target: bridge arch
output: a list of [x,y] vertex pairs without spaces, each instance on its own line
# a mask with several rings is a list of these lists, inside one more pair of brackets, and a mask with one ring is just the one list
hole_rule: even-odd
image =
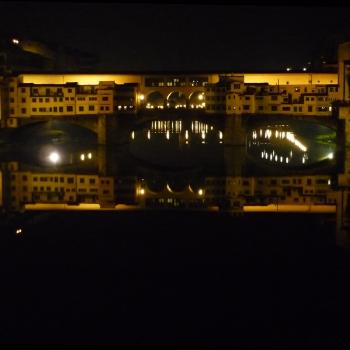
[[146,102],[145,100],[146,106],[146,108],[163,108],[164,106],[165,99],[163,95],[163,94],[158,91],[151,91],[146,97]]
[[205,97],[203,92],[199,91],[195,91],[191,93],[189,97],[189,107],[192,108],[201,108],[205,107]]
[[166,100],[167,100],[167,107],[170,108],[186,108],[187,104],[187,99],[185,94],[180,91],[171,91],[173,92],[169,93]]

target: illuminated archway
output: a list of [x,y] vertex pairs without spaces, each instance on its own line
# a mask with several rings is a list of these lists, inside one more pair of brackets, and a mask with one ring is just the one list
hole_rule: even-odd
[[189,108],[195,109],[198,108],[204,108],[205,106],[205,97],[204,93],[199,91],[194,91],[189,97]]
[[176,91],[174,91],[170,93],[167,98],[167,107],[170,108],[186,108],[187,101],[186,97],[183,93]]
[[164,97],[159,91],[155,91],[148,94],[148,95],[146,99],[146,107],[147,109],[162,108],[164,107]]

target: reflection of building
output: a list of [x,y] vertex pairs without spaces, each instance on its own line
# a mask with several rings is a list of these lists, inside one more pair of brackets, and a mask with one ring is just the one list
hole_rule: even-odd
[[27,204],[32,203],[99,203],[101,207],[112,204],[114,200],[114,194],[113,190],[114,182],[112,177],[103,177],[92,174],[88,174],[46,173],[27,171],[18,171],[18,162],[9,163],[10,180],[9,184],[11,196],[10,201],[10,206],[12,210],[19,210]]

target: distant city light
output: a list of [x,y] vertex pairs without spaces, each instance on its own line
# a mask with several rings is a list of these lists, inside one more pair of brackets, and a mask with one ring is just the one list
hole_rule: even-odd
[[81,154],[80,157],[80,158],[83,162],[85,159],[85,154]]
[[203,195],[203,190],[201,189],[198,190],[198,195],[201,196]]
[[146,189],[142,188],[140,190],[140,195],[144,195],[145,194],[145,190]]
[[88,153],[87,157],[90,159],[92,159],[92,153]]
[[18,45],[19,44],[19,40],[15,38],[13,38],[12,41],[12,43]]
[[332,159],[333,159],[334,155],[332,151],[331,154],[330,152],[327,156],[327,158]]
[[51,162],[55,164],[59,162],[61,158],[59,154],[56,152],[51,152],[48,158],[50,161]]
[[291,67],[287,67],[286,69],[287,71],[291,71],[292,68]]
[[20,229],[16,229],[16,235],[18,235],[22,233],[22,229],[18,228]]
[[308,69],[305,67],[304,66],[302,70],[305,71]]
[[140,101],[143,101],[145,97],[143,94],[140,94],[139,97]]

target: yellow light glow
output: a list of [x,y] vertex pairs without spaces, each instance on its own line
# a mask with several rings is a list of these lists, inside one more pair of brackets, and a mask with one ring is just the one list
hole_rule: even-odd
[[198,190],[198,195],[201,196],[203,195],[203,190],[201,189]]
[[22,233],[22,229],[17,229],[16,231],[16,235],[20,235]]
[[199,94],[201,95],[198,95],[198,99],[201,100],[203,100],[204,97],[203,94]]
[[145,194],[145,190],[146,189],[142,188],[140,190],[140,195],[144,195]]
[[12,41],[12,43],[18,45],[19,44],[19,40],[15,38],[13,38]]
[[139,95],[139,100],[142,101],[144,100],[145,96],[142,94]]
[[131,136],[132,139],[136,138],[135,137],[135,133],[136,132],[132,131]]
[[83,162],[85,159],[85,154],[81,154],[80,157],[80,158]]
[[87,155],[89,159],[92,159],[92,154],[91,153],[87,153],[89,154]]

